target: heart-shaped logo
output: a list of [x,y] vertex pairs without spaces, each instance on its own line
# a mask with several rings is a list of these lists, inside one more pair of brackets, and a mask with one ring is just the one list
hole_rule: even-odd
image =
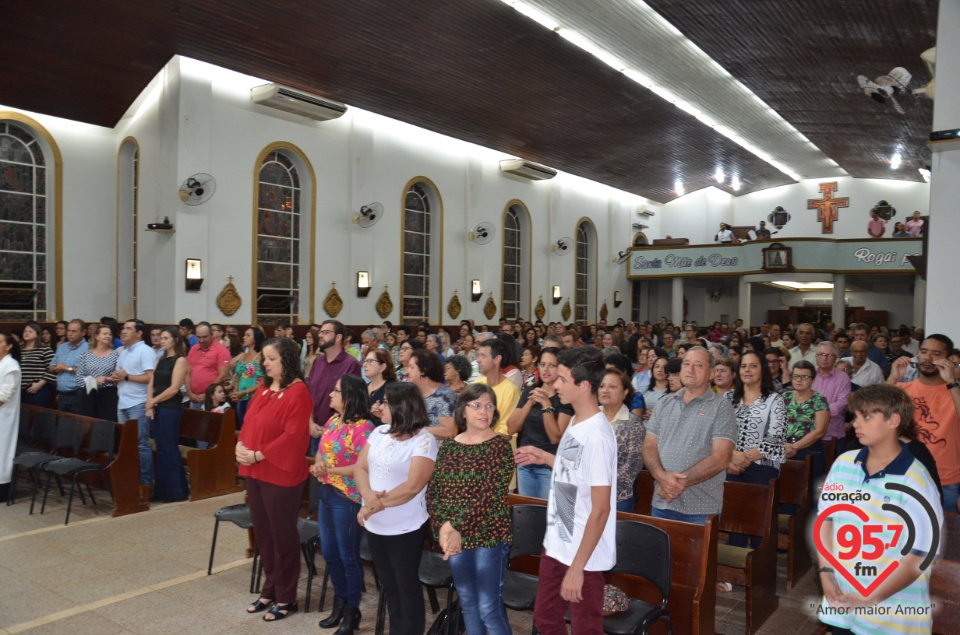
[[855,578],[837,558],[824,547],[821,540],[821,528],[824,521],[834,513],[840,511],[850,512],[866,523],[870,520],[869,516],[861,509],[849,504],[835,504],[823,511],[816,520],[814,528],[814,540],[817,549],[854,588],[865,598],[882,583],[899,565],[899,561],[893,561],[881,572],[877,576],[869,586],[865,587]]

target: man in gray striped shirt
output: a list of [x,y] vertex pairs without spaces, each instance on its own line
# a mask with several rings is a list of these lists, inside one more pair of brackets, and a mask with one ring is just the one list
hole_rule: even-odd
[[710,390],[710,378],[713,361],[707,350],[701,347],[692,347],[684,356],[680,376],[684,387],[678,392],[661,397],[647,426],[647,434],[642,451],[644,464],[657,482],[652,501],[652,516],[702,524],[710,514],[719,514],[722,506],[723,484],[735,444],[737,427],[734,410],[727,400]]

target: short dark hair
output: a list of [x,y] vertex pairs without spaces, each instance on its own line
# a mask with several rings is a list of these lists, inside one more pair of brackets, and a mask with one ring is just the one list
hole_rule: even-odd
[[443,364],[436,353],[421,348],[413,350],[411,354],[411,361],[415,361],[418,368],[423,376],[432,381],[439,383],[443,383],[444,379],[443,374]]
[[414,435],[430,423],[424,400],[418,388],[411,383],[405,382],[391,382],[386,384],[384,397],[390,412],[391,422],[384,434],[409,435]]
[[575,384],[579,385],[584,381],[588,381],[593,394],[597,394],[605,368],[600,352],[595,347],[577,347],[562,351],[558,357],[558,363],[570,369],[571,375]]
[[465,382],[468,381],[472,374],[472,366],[469,360],[464,355],[454,355],[449,358],[446,361],[458,374],[461,380]]
[[141,334],[141,338],[146,329],[146,325],[142,320],[134,318],[135,319],[129,319],[124,322],[124,324],[129,323],[133,323],[135,331],[140,334]]
[[900,422],[896,432],[897,436],[905,436],[909,438],[915,438],[914,405],[912,398],[900,387],[882,383],[863,387],[849,394],[847,399],[849,411],[863,415],[874,413],[880,413],[885,419],[889,419],[894,413],[900,415]]
[[179,326],[191,330],[195,328],[194,322],[189,318],[184,318],[179,321]]
[[342,418],[344,422],[353,422],[371,419],[369,396],[366,383],[358,376],[347,373],[340,376],[340,394],[343,407]]
[[476,348],[488,347],[492,358],[500,357],[500,364],[501,370],[507,366],[503,363],[508,360],[508,352],[506,344],[498,338],[494,337],[476,343]]
[[491,400],[494,405],[494,411],[490,425],[491,429],[495,426],[499,419],[500,414],[497,405],[496,395],[493,389],[489,385],[476,383],[468,386],[459,394],[453,415],[454,422],[459,432],[463,432],[466,428],[466,424],[465,411],[467,404],[478,399],[485,394],[490,396]]
[[945,335],[941,334],[931,334],[925,336],[924,340],[932,339],[942,343],[945,345],[947,351],[954,348],[954,344],[951,338]]
[[405,334],[409,335],[409,327],[401,324],[396,327],[395,331],[398,335],[401,331]]
[[344,324],[337,320],[330,319],[324,320],[321,324],[321,329],[323,325],[329,324],[332,325],[336,336],[336,335],[340,335],[342,338],[345,337],[347,332]]
[[813,375],[814,380],[816,377],[816,368],[813,363],[802,359],[797,361],[794,365],[792,370],[794,371],[797,369],[806,370],[810,371]]
[[773,347],[769,347],[763,350],[763,356],[765,357],[768,355],[775,355],[779,357],[784,357],[783,351],[779,348]]
[[604,362],[606,366],[612,366],[622,372],[629,380],[633,374],[633,369],[631,361],[626,355],[620,354],[609,354],[604,357]]

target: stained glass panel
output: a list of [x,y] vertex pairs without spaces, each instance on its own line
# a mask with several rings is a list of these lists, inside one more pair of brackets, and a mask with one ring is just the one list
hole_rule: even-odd
[[[283,318],[297,324],[299,315],[300,205],[299,176],[291,158],[280,150],[269,154],[261,165],[257,195],[258,205],[258,235],[257,239],[258,271],[258,288],[257,309],[258,320],[266,324]],[[258,316],[270,316],[265,321]]]
[[0,190],[31,193],[34,191],[33,186],[33,167],[29,165],[23,165],[0,161]]
[[27,194],[0,191],[0,220],[4,220],[22,222],[33,222],[33,207],[34,197]]

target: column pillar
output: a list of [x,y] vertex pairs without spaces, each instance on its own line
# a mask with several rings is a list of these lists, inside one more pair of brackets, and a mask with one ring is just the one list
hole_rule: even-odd
[[672,280],[671,311],[671,320],[673,324],[679,326],[683,319],[683,277],[674,277]]
[[734,321],[738,318],[743,320],[743,325],[747,330],[748,334],[751,324],[751,284],[742,275],[739,279],[738,298],[738,314],[732,318]]
[[833,274],[833,284],[831,308],[832,320],[836,326],[842,328],[846,326],[845,311],[845,274]]
[[916,326],[923,327],[925,323],[925,314],[927,295],[926,291],[927,287],[927,283],[918,274],[914,280],[914,289],[913,318],[912,325]]

